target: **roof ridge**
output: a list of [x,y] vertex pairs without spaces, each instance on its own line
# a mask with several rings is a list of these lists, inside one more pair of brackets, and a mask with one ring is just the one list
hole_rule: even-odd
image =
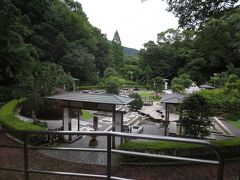
[[121,96],[113,94],[113,96],[119,100],[119,101],[123,103],[123,101],[118,98]]
[[174,98],[180,99],[177,97],[170,97],[165,99],[162,101],[170,100]]

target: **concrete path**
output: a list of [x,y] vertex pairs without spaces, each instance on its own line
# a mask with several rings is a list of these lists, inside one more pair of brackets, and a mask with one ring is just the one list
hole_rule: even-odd
[[223,120],[219,120],[233,133],[236,137],[240,137],[240,129],[237,128],[231,124],[227,121]]
[[161,110],[162,111],[164,116],[165,116],[165,111],[162,106],[159,106],[157,102],[153,102],[153,105],[151,106],[143,106],[141,110],[141,112],[143,112],[145,114],[149,114],[152,118],[157,119],[162,119],[161,115],[158,111],[157,113],[157,110]]
[[[40,150],[40,152],[50,157],[68,161],[86,164],[106,165],[107,157],[106,153],[98,152],[91,152],[63,151],[59,151],[53,150],[55,151]],[[141,126],[143,126],[143,130],[140,134],[159,135],[164,135],[164,128],[160,127],[158,123],[150,122],[152,121],[145,120]],[[60,144],[59,147],[64,147],[85,148],[89,148],[88,142],[92,139],[88,136],[84,136],[76,141],[72,143],[68,143]],[[110,117],[99,116],[99,125],[97,131],[107,131],[111,129],[112,123],[112,118]],[[49,128],[53,129],[62,127],[62,120],[40,120],[47,123]],[[80,131],[88,131],[92,130],[92,120],[85,121],[80,119]],[[107,137],[97,137],[98,143],[97,147],[90,147],[92,148],[107,149]],[[133,121],[136,116],[137,112],[132,112],[124,115],[124,124],[127,124]],[[71,118],[72,126],[72,130],[77,132],[78,128],[78,122],[76,118]],[[176,127],[175,122],[169,124],[169,131],[175,131]],[[155,106],[151,107],[151,111],[157,114],[156,109],[159,108],[156,103]],[[170,120],[175,120],[179,116],[170,113]],[[20,117],[22,120],[26,121],[31,122],[32,120],[28,118]],[[116,141],[116,145],[120,143],[119,137]]]
[[[41,150],[40,152],[48,156],[64,160],[69,161],[86,164],[105,165],[106,165],[107,155],[106,153],[98,152],[84,152],[78,151],[80,152],[74,151],[51,151]],[[84,136],[79,140],[73,143],[69,144],[65,143],[58,146],[61,147],[65,147],[84,148],[89,148],[88,143],[91,138],[92,137],[86,136]],[[99,145],[95,147],[91,147],[94,148],[99,148],[106,149],[106,141],[107,143],[106,137],[97,137],[97,138]]]
[[[106,153],[98,152],[88,152],[62,151],[51,151],[41,150],[40,152],[48,156],[64,160],[69,161],[86,164],[105,165],[107,161],[107,157]],[[140,125],[143,126],[143,130],[140,134],[157,135],[164,135],[164,128],[159,128],[158,124],[155,123],[147,120],[146,121],[145,119],[144,124]],[[91,137],[87,136],[83,136],[82,138],[75,142],[70,144],[66,143],[59,145],[59,147],[89,148],[88,144]],[[107,138],[105,137],[99,137],[101,136],[97,137],[98,143],[99,144],[95,147],[91,147],[93,148],[107,149]],[[115,141],[118,146],[119,143],[119,139]],[[117,164],[116,160],[112,163]],[[113,156],[118,156],[114,154],[113,154]],[[115,159],[117,158],[112,158]]]
[[[161,110],[162,111],[164,116],[165,116],[165,109],[156,102],[154,102],[152,106],[143,106],[141,110],[141,112],[146,113],[144,114],[148,114],[155,119],[162,119],[161,115],[163,115],[156,111],[159,110]],[[170,114],[169,117],[169,121],[171,122],[168,127],[169,129],[169,133],[173,133],[176,134],[177,130],[176,126],[176,122],[173,122],[179,119],[179,115],[175,114]],[[163,119],[164,121],[164,118]]]
[[156,135],[164,135],[165,128],[160,127],[158,123],[155,123],[151,121],[145,120],[143,125],[142,123],[143,128],[143,132],[142,130],[141,134]]
[[[107,161],[107,157],[106,153],[100,152],[93,152],[61,151],[53,151],[41,150],[40,152],[48,156],[64,160],[69,161],[86,164],[105,165]],[[107,147],[107,138],[102,136],[98,136],[97,138],[98,142],[98,145],[94,147],[89,147],[89,141],[91,140],[91,136],[83,136],[83,137],[76,141],[72,143],[68,143],[60,144],[59,147],[63,147],[84,148],[91,148],[106,149]],[[111,130],[112,123],[112,119],[113,118],[109,117],[98,116],[99,118],[99,125],[97,131],[109,131],[110,128]],[[81,120],[80,121],[81,127],[80,131],[89,131],[93,128],[91,128],[92,124],[92,120],[85,121]],[[58,121],[49,121],[47,122],[50,127],[55,126],[62,126],[62,120]],[[124,115],[126,122],[130,121],[134,118],[136,113],[131,113]],[[70,120],[72,121],[72,129],[73,131],[77,131],[77,119],[72,118],[74,119]],[[120,145],[120,139],[116,137],[116,145]]]

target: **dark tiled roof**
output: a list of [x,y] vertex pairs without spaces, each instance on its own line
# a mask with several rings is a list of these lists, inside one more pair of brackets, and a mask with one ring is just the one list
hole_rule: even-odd
[[70,101],[87,102],[98,103],[115,104],[127,104],[134,100],[133,99],[128,97],[115,95],[113,94],[91,94],[83,93],[69,92],[71,93],[67,93],[55,95],[47,97],[45,98],[49,99],[62,100]]
[[177,93],[172,93],[174,94],[169,94],[163,95],[160,101],[162,103],[163,103],[178,104],[182,102],[185,97],[184,95]]

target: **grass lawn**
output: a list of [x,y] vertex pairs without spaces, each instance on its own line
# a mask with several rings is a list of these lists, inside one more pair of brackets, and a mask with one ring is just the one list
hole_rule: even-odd
[[137,93],[143,98],[147,98],[151,96],[152,96],[152,91],[138,91]]
[[236,121],[233,120],[228,121],[234,126],[235,126],[235,127],[240,129],[240,120],[234,120]]
[[20,103],[24,100],[22,99],[18,100],[13,100],[9,102],[0,108],[0,124],[2,124],[10,128],[12,128],[18,130],[46,130],[46,128],[43,128],[38,126],[31,123],[25,122],[18,119],[15,115],[15,110],[19,103]]
[[156,97],[155,94],[155,92],[151,91],[144,90],[146,91],[142,90],[144,91],[137,91],[137,92],[143,99],[147,99],[151,100],[156,101],[160,100],[160,97]]
[[82,113],[81,118],[85,120],[89,120],[93,118],[93,114],[88,111],[82,111],[83,115]]

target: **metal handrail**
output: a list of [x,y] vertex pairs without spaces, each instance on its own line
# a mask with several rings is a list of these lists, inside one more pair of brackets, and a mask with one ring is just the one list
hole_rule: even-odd
[[[0,147],[5,148],[20,148],[24,150],[24,169],[4,168],[0,166],[0,170],[20,172],[24,172],[25,180],[29,180],[29,174],[31,173],[55,175],[78,176],[81,177],[96,178],[96,177],[104,179],[127,179],[125,178],[111,176],[111,161],[112,159],[111,154],[114,153],[139,156],[158,158],[166,159],[179,160],[193,162],[204,163],[218,165],[217,178],[219,180],[223,180],[224,161],[218,148],[210,143],[209,141],[203,140],[173,137],[160,136],[131,134],[118,132],[106,132],[100,131],[90,132],[68,131],[30,131],[26,130],[22,131],[14,130],[0,130],[0,134],[2,133],[19,134],[23,135],[24,140],[23,145],[6,145],[0,144]],[[72,151],[103,152],[107,152],[107,174],[105,175],[90,174],[76,173],[65,172],[51,171],[33,170],[29,170],[28,163],[28,149],[56,150],[65,151]],[[218,160],[206,160],[202,159],[190,158],[175,156],[164,155],[136,152],[114,149],[111,146],[113,137],[129,138],[136,139],[146,139],[148,140],[180,142],[186,143],[203,145],[207,147],[212,150],[215,154]],[[45,147],[31,146],[27,144],[28,136],[34,134],[57,135],[78,135],[101,136],[107,136],[107,149],[87,148],[77,148],[55,147]]]

